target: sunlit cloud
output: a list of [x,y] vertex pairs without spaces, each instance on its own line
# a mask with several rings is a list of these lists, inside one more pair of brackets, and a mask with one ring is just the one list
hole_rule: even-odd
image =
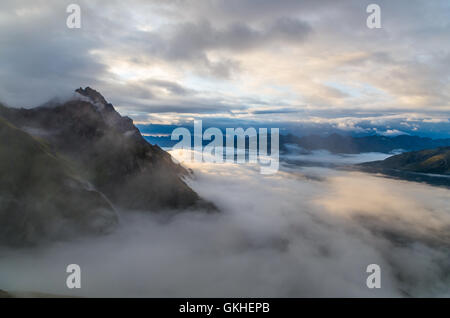
[[[129,115],[141,123],[146,117],[155,121],[155,114],[164,111],[164,118],[156,118],[158,122],[183,122],[188,114],[193,117],[235,118],[262,122],[267,121],[299,123],[308,121],[317,122],[319,117],[328,122],[335,113],[336,125],[348,130],[353,125],[356,131],[362,131],[357,123],[360,112],[371,113],[372,117],[385,118],[394,114],[420,113],[427,123],[445,124],[450,112],[450,50],[448,38],[450,10],[445,1],[436,1],[432,4],[421,1],[406,2],[379,1],[383,14],[383,27],[373,31],[365,26],[367,1],[351,1],[341,4],[331,1],[282,1],[274,3],[267,1],[199,1],[136,1],[126,5],[119,2],[80,1],[83,17],[83,27],[76,31],[67,29],[64,23],[66,2],[54,1],[52,6],[43,6],[31,1],[6,1],[3,6],[0,33],[2,40],[0,82],[0,100],[15,107],[38,105],[61,92],[89,85],[95,87],[125,115]],[[354,117],[355,124],[343,123],[341,117]],[[438,111],[443,121],[433,121]],[[160,83],[173,83],[176,87]]]

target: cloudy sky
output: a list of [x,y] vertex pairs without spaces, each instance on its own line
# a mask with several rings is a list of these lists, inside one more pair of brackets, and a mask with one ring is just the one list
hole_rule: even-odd
[[[81,86],[90,86],[98,90],[123,114],[132,117],[137,123],[182,124],[197,119],[208,120],[212,123],[247,123],[285,127],[323,127],[358,133],[379,133],[387,135],[405,133],[435,136],[450,136],[450,4],[447,0],[424,1],[330,1],[271,0],[133,1],[16,1],[3,0],[0,12],[0,101],[15,107],[37,106],[55,96],[64,96]],[[381,29],[369,29],[366,25],[366,6],[374,2],[381,7]],[[66,8],[72,2],[81,6],[81,29],[68,29]]]

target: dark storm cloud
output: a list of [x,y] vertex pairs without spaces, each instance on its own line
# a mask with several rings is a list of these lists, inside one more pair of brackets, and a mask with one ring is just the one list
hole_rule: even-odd
[[155,80],[151,79],[153,80],[146,80],[142,82],[142,84],[147,85],[163,88],[175,95],[188,95],[192,93],[193,91],[184,87],[180,84],[168,81],[160,80]]
[[218,61],[212,61],[208,56],[209,51],[219,51],[224,52],[231,51],[237,53],[272,44],[302,43],[312,31],[310,25],[300,20],[287,17],[282,17],[262,28],[255,28],[243,22],[233,23],[222,28],[215,27],[210,21],[204,18],[200,21],[182,23],[178,24],[170,24],[155,31],[141,34],[143,43],[147,43],[146,51],[150,54],[166,60],[187,62],[197,64],[199,68],[205,68],[210,74],[220,77],[229,78],[234,71],[239,70],[239,62],[231,58],[223,58]]
[[188,88],[176,82],[166,80],[148,79],[147,80],[129,81],[126,83],[118,83],[110,84],[101,91],[107,99],[115,105],[120,105],[129,103],[133,100],[139,100],[141,104],[149,103],[159,101],[164,98],[169,99],[183,98],[186,102],[194,98],[197,93],[197,91]]
[[190,114],[207,114],[230,113],[231,110],[245,110],[249,108],[244,104],[231,104],[225,100],[191,97],[193,98],[176,98],[168,100],[161,99],[149,100],[144,100],[124,98],[116,98],[116,102],[121,105],[124,110],[129,111],[147,113],[167,113]]
[[[138,111],[148,113],[165,113],[192,114],[196,114],[200,115],[203,114],[226,113],[231,109],[235,109],[240,106],[234,106],[219,104],[214,104],[203,103],[198,101],[196,102],[192,101],[188,103],[182,101],[178,101],[178,103],[170,104],[159,103],[155,105],[147,104],[140,105],[141,107],[137,106],[133,106],[129,107],[125,106],[123,107],[129,111]],[[239,108],[245,109],[245,107],[241,107]]]
[[256,110],[251,111],[252,114],[264,115],[265,114],[281,114],[298,113],[303,111],[301,109],[287,108],[276,108],[274,109]]
[[270,26],[260,30],[252,27],[241,22],[233,24],[224,29],[220,29],[213,27],[209,21],[205,20],[199,23],[189,23],[178,25],[171,33],[165,49],[163,51],[166,56],[173,59],[194,58],[206,50],[215,49],[226,49],[240,51],[253,48],[273,42],[286,40],[293,41],[303,41],[307,35],[311,32],[311,27],[304,22],[295,19],[284,17],[273,22]]
[[92,57],[89,52],[94,49],[101,47],[101,43],[88,32],[75,32],[65,27],[65,6],[61,3],[56,3],[51,7],[22,1],[4,8],[4,14],[8,14],[8,20],[0,21],[0,70],[1,94],[0,98],[12,106],[34,106],[60,94],[65,94],[80,86],[80,83],[89,83],[94,86],[101,81],[106,72],[106,66],[100,61]]
[[[165,24],[152,33],[136,30],[133,26],[121,23],[121,19],[133,18],[125,9],[122,18],[116,10],[112,10],[111,17],[106,15],[108,4],[104,11],[100,2],[81,2],[82,14],[82,28],[78,30],[69,30],[65,25],[67,2],[52,2],[51,6],[26,1],[16,2],[10,1],[3,8],[9,18],[1,23],[0,78],[2,86],[0,99],[14,106],[31,106],[39,104],[64,91],[65,95],[78,86],[88,85],[101,88],[108,85],[103,82],[111,77],[108,63],[95,54],[96,50],[110,50],[111,53],[129,55],[137,64],[145,63],[149,56],[169,61],[177,61],[196,64],[200,72],[204,71],[212,75],[226,78],[239,68],[239,63],[231,57],[212,61],[206,53],[210,50],[224,50],[241,51],[271,43],[287,41],[303,41],[311,30],[309,25],[299,20],[285,17],[272,22],[262,28],[255,28],[242,22],[232,24],[222,28],[216,27],[207,20]],[[184,88],[166,83],[166,88],[175,94],[182,95],[188,93]],[[165,85],[164,81],[156,79],[141,83],[161,87]],[[152,93],[145,93],[149,99]],[[139,7],[139,2],[134,3]]]

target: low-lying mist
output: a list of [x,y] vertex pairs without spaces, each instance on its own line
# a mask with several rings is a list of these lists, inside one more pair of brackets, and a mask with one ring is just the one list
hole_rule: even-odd
[[[44,248],[12,250],[0,249],[0,289],[12,291],[30,291],[79,296],[154,297],[260,297],[326,297],[331,296],[354,297],[450,296],[450,192],[446,189],[356,172],[340,171],[331,169],[286,165],[275,175],[260,175],[258,166],[230,164],[186,164],[195,170],[195,178],[187,181],[202,197],[215,203],[222,212],[209,214],[194,211],[181,213],[133,213],[121,211],[120,227],[113,233],[106,236],[58,243]],[[81,265],[81,289],[69,290],[66,286],[66,266],[73,263]],[[381,289],[368,289],[366,285],[366,266],[373,263],[381,265]]]

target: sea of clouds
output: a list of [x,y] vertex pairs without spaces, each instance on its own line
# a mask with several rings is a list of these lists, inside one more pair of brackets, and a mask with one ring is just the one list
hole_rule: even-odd
[[[193,179],[187,181],[201,196],[215,203],[221,212],[209,214],[199,211],[177,213],[121,212],[120,226],[116,231],[106,236],[59,243],[41,248],[14,250],[0,250],[0,287],[12,291],[34,291],[57,294],[85,296],[150,297],[260,297],[367,297],[450,296],[450,190],[416,183],[385,178],[360,172],[282,164],[279,173],[272,175],[260,175],[257,165],[198,163],[185,163],[195,171]],[[80,264],[82,273],[81,289],[69,290],[66,286],[66,266],[73,263]],[[366,266],[374,263],[381,266],[381,289],[369,289],[366,285]],[[352,155],[348,161],[354,163],[360,161]]]

